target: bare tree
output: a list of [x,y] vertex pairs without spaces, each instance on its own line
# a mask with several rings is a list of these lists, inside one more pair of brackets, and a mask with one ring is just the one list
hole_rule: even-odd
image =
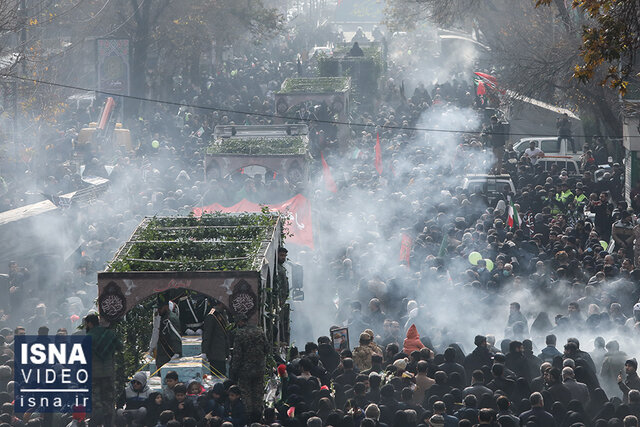
[[569,12],[562,1],[554,1],[549,8],[536,8],[533,1],[491,0],[479,2],[472,0],[426,0],[417,2],[408,0],[389,0],[388,7],[391,24],[396,28],[411,28],[425,18],[442,27],[455,27],[474,33],[480,42],[490,47],[495,70],[502,85],[523,95],[571,107],[578,107],[597,122],[601,123],[608,134],[620,135],[621,123],[618,113],[617,94],[589,81],[584,83],[572,78],[577,65],[580,61],[581,34],[579,29],[588,22],[589,18],[583,14]]
[[0,76],[4,76],[11,75],[17,64],[23,56],[21,54],[22,48],[19,44],[19,34],[21,29],[24,25],[23,21],[19,19],[18,0],[0,0]]

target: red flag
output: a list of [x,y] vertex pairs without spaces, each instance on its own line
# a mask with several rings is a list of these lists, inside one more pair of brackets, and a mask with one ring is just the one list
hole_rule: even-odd
[[379,175],[381,175],[383,170],[380,143],[379,133],[377,133],[376,137],[378,138],[377,139],[375,147],[375,167]]
[[497,79],[493,76],[485,73],[479,72],[475,72],[474,74],[488,82],[491,87],[497,87],[498,85]]
[[113,98],[112,97],[108,97],[103,109],[101,113],[101,116],[98,124],[97,129],[104,130],[108,121],[110,115],[112,111],[115,106],[115,102]]
[[484,82],[479,82],[477,88],[477,95],[484,95],[486,94],[486,90]]
[[[292,234],[292,238],[288,239],[291,243],[308,246],[312,249],[314,248],[313,239],[311,209],[310,203],[308,199],[302,195],[298,194],[284,203],[273,205],[267,205],[270,211],[276,211],[287,215],[289,220],[288,223],[289,230]],[[231,207],[225,207],[217,203],[204,207],[198,207],[193,209],[194,216],[200,216],[205,213],[222,212],[226,213],[239,212],[261,212],[262,206],[244,199]]]
[[328,190],[334,193],[338,192],[337,191],[337,187],[333,178],[331,172],[327,163],[324,158],[322,151],[321,154],[321,159],[323,170],[323,178],[326,186]]
[[411,266],[410,265],[410,257],[412,245],[412,239],[407,233],[402,233],[401,238],[401,245],[399,257],[399,261],[404,261],[407,267]]

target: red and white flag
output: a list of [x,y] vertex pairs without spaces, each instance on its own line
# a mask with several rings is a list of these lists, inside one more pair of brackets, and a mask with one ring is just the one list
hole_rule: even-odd
[[321,160],[323,171],[323,178],[326,186],[328,190],[334,193],[338,192],[337,191],[337,187],[333,178],[329,167],[327,163],[324,158],[322,151],[321,154]]
[[508,209],[508,214],[507,225],[511,228],[515,228],[519,227],[520,221],[519,214],[512,200],[510,203]]
[[410,265],[410,258],[413,240],[408,234],[402,232],[401,237],[401,244],[399,256],[399,260],[404,262],[404,263],[408,268]]
[[375,167],[379,175],[381,175],[383,169],[381,152],[380,141],[379,133],[377,133],[376,135],[377,141],[376,139],[375,152]]

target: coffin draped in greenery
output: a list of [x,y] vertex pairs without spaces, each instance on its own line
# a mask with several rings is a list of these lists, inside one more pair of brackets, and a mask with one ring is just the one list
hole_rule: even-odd
[[[271,240],[279,217],[264,208],[262,213],[227,214],[223,213],[206,214],[200,217],[154,217],[145,219],[109,265],[106,271],[113,272],[146,271],[199,271],[244,270],[260,268],[259,254],[264,243]],[[155,295],[144,300],[127,312],[124,318],[111,326],[123,341],[125,349],[115,355],[115,386],[118,393],[125,387],[128,381],[137,371],[146,369],[142,361],[143,355],[147,352],[152,331],[151,313],[156,300]],[[278,317],[272,313],[271,303],[273,296],[271,289],[262,289],[260,299],[265,303],[264,314],[273,322],[278,322]],[[271,339],[271,329],[266,334]],[[279,237],[284,241],[285,233]],[[152,261],[139,261],[145,258]],[[243,258],[238,261],[231,258]]]
[[306,154],[308,146],[306,139],[300,136],[289,136],[276,138],[266,137],[240,138],[235,137],[227,138],[221,138],[214,141],[207,149],[207,154],[224,154],[257,155],[291,155]]
[[234,215],[220,213],[206,214],[201,217],[176,217],[148,218],[139,226],[130,239],[107,267],[107,272],[152,271],[206,271],[251,270],[259,267],[258,253],[262,244],[271,239],[277,216],[267,213],[238,214]]
[[287,78],[282,85],[281,90],[277,93],[284,94],[313,93],[339,93],[348,91],[350,87],[350,79],[347,77],[315,77],[311,78]]

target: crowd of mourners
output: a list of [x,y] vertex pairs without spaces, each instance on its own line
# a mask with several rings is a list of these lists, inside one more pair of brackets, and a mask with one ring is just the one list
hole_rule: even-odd
[[[322,153],[333,170],[337,192],[320,187],[309,196],[313,202],[318,249],[297,255],[312,277],[323,277],[324,301],[314,301],[331,317],[332,329],[349,328],[349,341],[340,341],[328,332],[290,353],[274,371],[275,389],[263,410],[245,404],[245,391],[228,379],[205,391],[201,384],[173,373],[166,377],[162,392],[150,392],[145,374],[137,373],[116,401],[118,409],[144,412],[129,418],[120,410],[113,423],[168,427],[269,425],[323,427],[488,426],[638,426],[640,417],[640,379],[637,374],[636,341],[640,327],[640,270],[635,270],[635,230],[640,200],[640,187],[631,182],[630,206],[625,200],[623,170],[613,157],[605,174],[595,174],[612,155],[599,137],[590,142],[579,175],[557,168],[545,171],[535,155],[516,153],[487,120],[485,132],[480,133],[479,120],[469,112],[483,104],[463,76],[428,87],[416,83],[412,96],[405,92],[405,81],[415,80],[410,66],[390,63],[376,104],[354,106],[351,121],[367,125],[350,127],[351,141],[339,141],[333,128],[310,122],[311,150],[316,161]],[[216,124],[271,122],[269,118],[161,105],[145,106],[140,119],[127,123],[136,144],[131,153],[75,146],[79,129],[97,118],[99,104],[83,108],[69,109],[51,130],[44,148],[23,145],[4,158],[5,186],[0,203],[3,211],[30,203],[38,192],[59,195],[81,186],[79,163],[85,166],[82,174],[108,177],[112,185],[105,195],[79,213],[68,212],[83,234],[82,252],[49,278],[30,274],[37,267],[11,262],[0,327],[0,427],[26,425],[38,427],[51,421],[37,415],[13,414],[12,336],[19,334],[74,334],[96,299],[96,275],[145,214],[186,214],[191,208],[217,202],[227,206],[243,198],[266,203],[299,188],[279,177],[268,182],[240,174],[213,182],[204,182],[203,156]],[[295,64],[299,40],[279,37],[275,42],[228,62],[223,72],[196,82],[177,76],[161,95],[201,105],[271,114],[274,92],[285,78],[314,72],[312,63]],[[492,151],[504,159],[497,168],[510,175],[516,191],[502,187],[489,199],[486,194],[471,192],[462,185],[464,175],[496,168]],[[415,127],[438,128],[452,122],[465,133],[418,132]],[[373,147],[379,137],[382,148],[381,172],[376,167]],[[85,424],[82,413],[71,420],[56,417],[53,423]],[[400,235],[408,248],[399,262]],[[519,213],[517,222],[509,226],[509,211]],[[471,264],[469,256],[476,252],[483,256]]]

